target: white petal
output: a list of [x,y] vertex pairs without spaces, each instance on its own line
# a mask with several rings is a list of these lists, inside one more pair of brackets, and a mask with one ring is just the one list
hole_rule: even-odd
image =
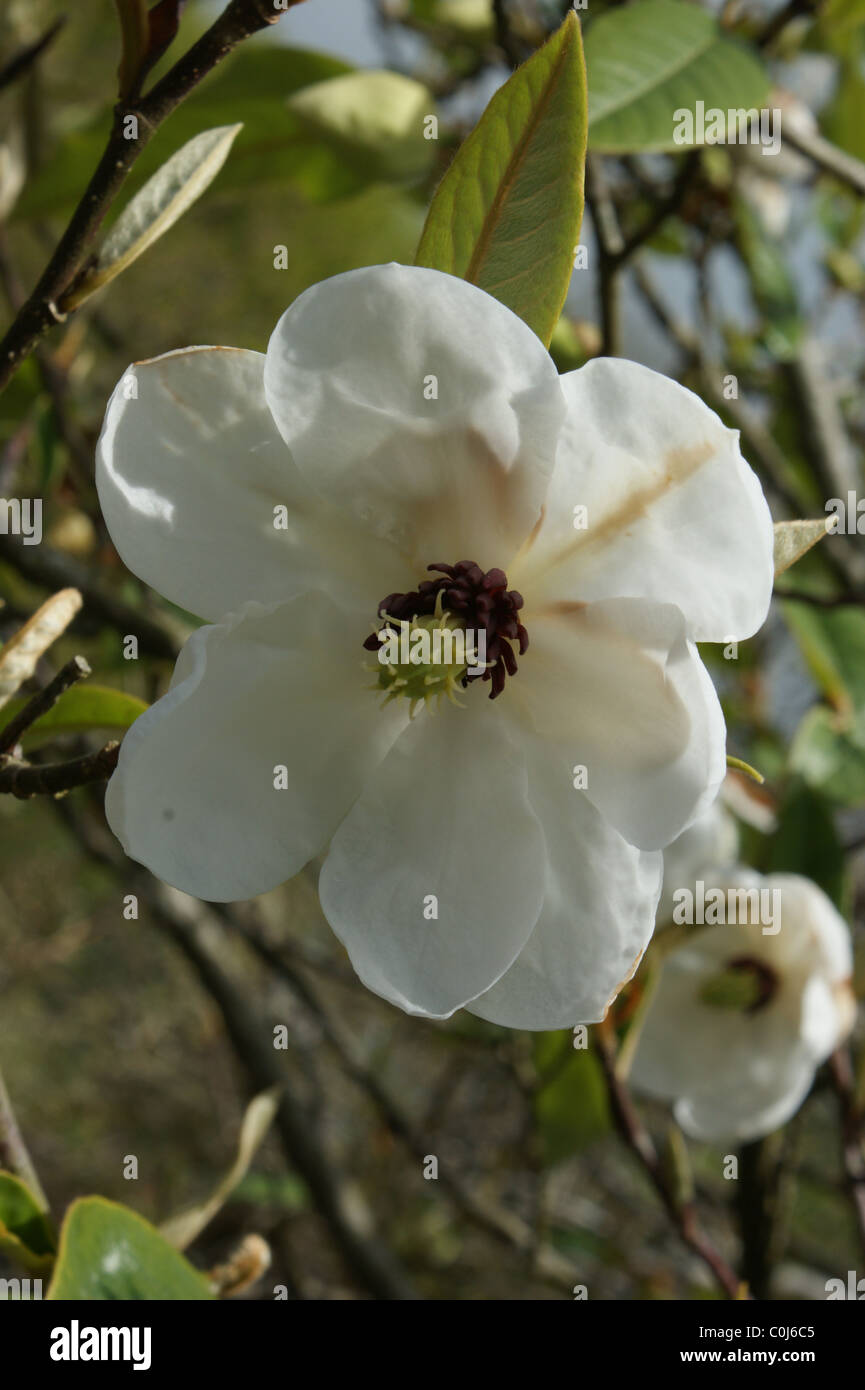
[[662,849],[714,800],[726,770],[724,721],[715,691],[694,645],[686,640],[682,613],[672,606],[631,599],[551,607],[545,616],[525,610],[531,645],[503,696],[521,707],[538,732],[558,742],[573,765],[587,768],[587,795],[607,819],[631,843],[645,849]]
[[658,923],[672,921],[675,891],[680,888],[692,889],[697,879],[713,877],[723,870],[731,869],[736,859],[738,850],[738,829],[735,821],[719,796],[695,822],[664,850],[663,888],[658,910]]
[[[336,833],[320,878],[320,897],[325,916],[346,947],[356,971],[368,987],[410,1013],[444,1018],[492,985],[512,963],[528,938],[541,910],[544,888],[544,850],[540,828],[528,800],[524,759],[511,741],[496,708],[477,691],[469,691],[466,709],[422,710],[365,786],[362,795]],[[424,917],[432,911],[434,899],[438,917]]]
[[746,954],[764,955],[759,943],[773,940],[754,929],[719,926],[695,932],[688,942],[665,960],[659,984],[642,1031],[631,1075],[633,1087],[658,1098],[675,1101],[676,1118],[689,1135],[704,1140],[748,1140],[769,1132],[792,1115],[809,1089],[816,1063],[799,1038],[796,1020],[774,1002],[751,1014],[710,1006],[700,999],[701,986],[730,960]]
[[[517,588],[555,597],[583,600],[619,596],[644,597],[678,605],[686,615],[692,640],[725,641],[750,637],[766,620],[773,582],[773,538],[771,516],[757,478],[739,453],[738,439],[698,397],[674,381],[633,362],[619,359],[597,359],[560,379],[568,406],[542,528],[522,562],[508,577]],[[578,505],[587,508],[587,529],[573,529]]]
[[546,491],[564,406],[554,365],[534,333],[508,309],[476,287],[436,270],[392,264],[347,272],[306,290],[281,318],[268,347],[264,386],[274,418],[298,465],[313,487],[346,509],[367,528],[398,545],[415,566],[466,559],[503,568],[535,524]]
[[543,828],[548,861],[543,911],[522,953],[498,983],[469,1006],[471,1013],[511,1028],[542,1030],[564,1028],[601,1019],[613,997],[633,973],[652,934],[661,870],[661,854],[637,851],[606,823],[581,790],[574,789],[571,766],[553,745],[536,740],[527,750],[530,800]]
[[808,1058],[796,1053],[771,1068],[756,1057],[746,1071],[731,1079],[731,1084],[708,1089],[701,1094],[679,1100],[674,1107],[674,1114],[681,1128],[694,1139],[704,1142],[748,1142],[764,1137],[786,1123],[797,1111],[811,1088],[815,1068]]
[[[304,482],[275,426],[263,394],[264,355],[231,348],[191,348],[130,366],[118,384],[109,403],[97,450],[96,478],[100,502],[111,537],[128,568],[173,602],[202,617],[215,620],[249,600],[277,602],[314,587],[356,592],[373,614],[377,600],[405,578],[404,567],[380,545],[377,552],[332,509],[326,509]],[[288,508],[288,528],[274,526],[276,506]]]
[[[118,768],[109,784],[106,800],[107,819],[127,853],[172,885],[201,898],[220,901],[244,899],[265,891],[293,875],[323,847],[360,790],[363,781],[407,723],[397,701],[383,711],[362,667],[364,633],[324,595],[313,594],[270,608],[252,603],[222,624],[197,630],[183,649],[170,692],[134,723],[122,745]],[[287,789],[274,787],[276,767],[288,769]]]

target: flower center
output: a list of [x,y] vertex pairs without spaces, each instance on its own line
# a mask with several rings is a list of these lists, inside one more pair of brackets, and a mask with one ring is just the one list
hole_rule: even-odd
[[768,1004],[777,992],[779,980],[775,971],[763,961],[755,957],[742,956],[729,960],[724,969],[707,979],[700,990],[701,1001],[714,1007],[730,1009],[750,1014],[758,1012]]
[[474,562],[461,561],[454,565],[435,563],[427,567],[437,578],[420,581],[416,591],[389,594],[378,605],[377,614],[383,625],[362,644],[378,656],[376,688],[386,690],[388,700],[403,694],[412,700],[412,713],[417,702],[445,695],[457,704],[454,689],[479,679],[490,682],[490,699],[496,698],[504,688],[506,677],[516,674],[517,662],[512,643],[517,644],[520,656],[528,649],[528,634],[518,616],[524,600],[516,590],[508,590],[506,574],[496,567],[485,572]]

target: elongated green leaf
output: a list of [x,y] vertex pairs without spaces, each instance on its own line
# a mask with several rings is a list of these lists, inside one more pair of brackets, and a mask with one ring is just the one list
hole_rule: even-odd
[[[132,196],[155,174],[166,159],[201,130],[242,121],[243,127],[220,179],[223,188],[256,186],[273,182],[300,188],[306,196],[319,200],[357,190],[364,183],[324,141],[303,134],[300,121],[286,108],[286,98],[303,87],[350,70],[350,66],[330,56],[274,44],[255,44],[239,49],[202,84],[192,102],[181,104],[160,132],[159,140],[147,146],[129,174],[128,187]],[[59,137],[55,151],[28,181],[14,210],[17,217],[69,216],[104,148],[107,110],[101,110],[85,125]]]
[[213,1297],[208,1280],[200,1273],[152,1226],[129,1208],[100,1197],[89,1197],[76,1200],[69,1208],[62,1228],[55,1272],[47,1294],[47,1299],[71,1301],[113,1300],[167,1300],[204,1301]]
[[50,1222],[29,1189],[16,1176],[0,1170],[0,1252],[33,1273],[42,1273],[52,1264],[55,1241]]
[[95,268],[64,302],[64,308],[71,309],[122,272],[175,223],[202,194],[219,172],[241,127],[237,124],[202,132],[173,155],[126,206],[100,249]]
[[825,536],[833,531],[837,524],[837,517],[829,516],[813,520],[802,520],[774,523],[774,571],[776,576],[786,571]]
[[415,263],[442,270],[478,285],[517,313],[548,346],[567,292],[582,215],[586,130],[585,72],[578,20],[572,12],[557,32],[496,92],[477,125],[459,150],[433,198]]
[[[55,706],[34,723],[24,736],[23,743],[25,747],[33,747],[59,735],[100,730],[125,730],[148,708],[147,703],[136,696],[106,687],[95,685],[74,686],[62,695]],[[4,712],[6,722],[15,716],[26,702],[21,696],[9,702]]]
[[759,58],[735,42],[723,36],[714,17],[684,0],[644,0],[637,4],[615,9],[596,20],[587,34],[585,48],[589,90],[589,142],[592,149],[609,152],[676,150],[674,113],[683,109],[694,113],[699,100],[705,111],[758,108],[764,103],[770,84]]

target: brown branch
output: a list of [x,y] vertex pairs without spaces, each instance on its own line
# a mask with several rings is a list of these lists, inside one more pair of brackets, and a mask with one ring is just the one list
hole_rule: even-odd
[[[425,1160],[429,1147],[375,1072],[366,1068],[356,1057],[348,1034],[325,1007],[316,992],[300,972],[266,941],[233,907],[214,904],[211,909],[241,935],[258,956],[286,983],[315,1020],[325,1041],[351,1082],[364,1092],[386,1123],[391,1133],[420,1164]],[[572,1263],[551,1246],[538,1244],[532,1227],[519,1215],[503,1207],[468,1183],[447,1164],[439,1172],[439,1182],[448,1194],[454,1209],[478,1228],[530,1260],[533,1273],[552,1286],[570,1291],[575,1283],[576,1271]],[[573,1055],[568,1038],[567,1056]]]
[[693,188],[694,177],[700,165],[701,150],[697,148],[689,152],[681,161],[668,193],[660,199],[641,226],[627,237],[623,238],[619,249],[611,254],[615,265],[622,265],[659,231],[666,220],[677,213],[686,195]]
[[496,42],[511,66],[515,68],[521,64],[525,56],[517,39],[511,27],[507,6],[507,0],[493,0],[493,13],[495,25]]
[[831,1080],[839,1103],[842,1125],[842,1156],[846,1183],[857,1217],[863,1246],[865,1250],[865,1116],[857,1102],[855,1081],[850,1053],[847,1048],[840,1048],[830,1057],[829,1068]]
[[[71,290],[87,266],[95,236],[134,163],[161,125],[190,93],[242,40],[278,21],[284,11],[274,9],[271,0],[231,0],[217,20],[153,88],[130,108],[121,103],[116,107],[112,127],[104,153],[64,233],[30,297],[24,303],[0,345],[0,391],[5,387],[48,330],[66,317],[61,306],[64,293]],[[126,139],[125,126],[128,115],[137,117],[138,138]]]
[[204,990],[217,1006],[233,1051],[249,1077],[252,1095],[278,1085],[281,1099],[274,1123],[287,1163],[301,1176],[345,1261],[360,1285],[377,1299],[408,1301],[420,1297],[397,1257],[375,1232],[373,1214],[358,1186],[340,1175],[327,1154],[307,1109],[290,1090],[283,1065],[272,1045],[272,1028],[250,1010],[223,962],[220,941],[224,936],[223,924],[211,906],[166,888],[147,871],[129,863],[106,833],[72,805],[62,801],[55,806],[66,826],[73,831],[88,856],[123,878],[124,892],[134,892],[146,906],[153,921],[185,955]]
[[29,70],[32,66],[53,41],[66,22],[66,16],[60,16],[37,40],[20,48],[0,69],[0,90],[10,85]]
[[57,796],[80,786],[108,779],[115,769],[119,753],[119,743],[113,740],[95,752],[61,762],[46,764],[34,764],[7,756],[0,756],[0,793],[12,795],[18,799],[28,799],[36,795]]
[[626,1087],[616,1070],[616,1049],[606,1026],[602,1024],[594,1028],[594,1043],[606,1083],[609,1102],[614,1121],[622,1139],[641,1164],[684,1243],[705,1263],[730,1300],[739,1300],[743,1295],[741,1282],[736,1274],[700,1229],[697,1210],[692,1199],[681,1200],[672,1189],[650,1135],[643,1124]]
[[621,282],[620,278],[621,260],[624,244],[615,208],[608,189],[602,162],[597,156],[589,156],[586,162],[586,186],[585,197],[597,238],[599,257],[599,289],[601,332],[601,356],[618,356],[621,349],[620,297]]
[[12,720],[0,730],[0,754],[4,754],[15,747],[25,731],[55,705],[63,693],[73,685],[91,674],[91,668],[82,656],[74,656],[43,689],[35,694]]

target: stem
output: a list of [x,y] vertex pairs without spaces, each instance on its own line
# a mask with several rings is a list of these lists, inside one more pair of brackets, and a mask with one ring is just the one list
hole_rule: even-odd
[[[210,71],[244,39],[278,21],[284,11],[275,11],[269,0],[232,0],[214,23],[154,87],[131,107],[117,104],[112,129],[102,157],[66,229],[29,299],[23,304],[0,345],[0,391],[4,388],[50,327],[65,320],[61,299],[85,268],[95,236],[132,166],[163,122]],[[128,115],[137,116],[138,130],[136,139],[126,139],[125,126]]]
[[743,1295],[739,1278],[700,1229],[696,1204],[692,1200],[680,1201],[672,1190],[648,1130],[644,1126],[625,1084],[618,1073],[616,1048],[607,1025],[601,1024],[594,1029],[595,1047],[605,1079],[611,1111],[620,1136],[642,1165],[684,1243],[705,1263],[729,1299],[738,1301]]
[[75,656],[64,666],[44,688],[33,696],[20,711],[0,732],[0,754],[4,754],[15,747],[26,730],[55,705],[62,694],[74,684],[91,674],[90,666],[82,656]]
[[739,1157],[740,1163],[738,1197],[738,1207],[742,1240],[742,1274],[755,1298],[761,1300],[768,1298],[771,1278],[773,1236],[774,1238],[778,1183],[780,1172],[773,1138],[747,1143],[742,1146]]
[[0,1073],[0,1167],[18,1177],[28,1189],[42,1211],[48,1212],[49,1205],[19,1128],[1,1070]]
[[865,1251],[865,1136],[863,1132],[863,1113],[857,1101],[854,1073],[849,1049],[840,1048],[830,1057],[829,1068],[833,1086],[838,1099],[842,1123],[842,1156],[847,1186],[858,1220],[863,1247]]
[[8,757],[0,757],[0,793],[8,793],[19,799],[28,799],[36,794],[56,796],[89,783],[107,780],[116,768],[120,743],[112,741],[96,752],[62,762],[36,765]]

